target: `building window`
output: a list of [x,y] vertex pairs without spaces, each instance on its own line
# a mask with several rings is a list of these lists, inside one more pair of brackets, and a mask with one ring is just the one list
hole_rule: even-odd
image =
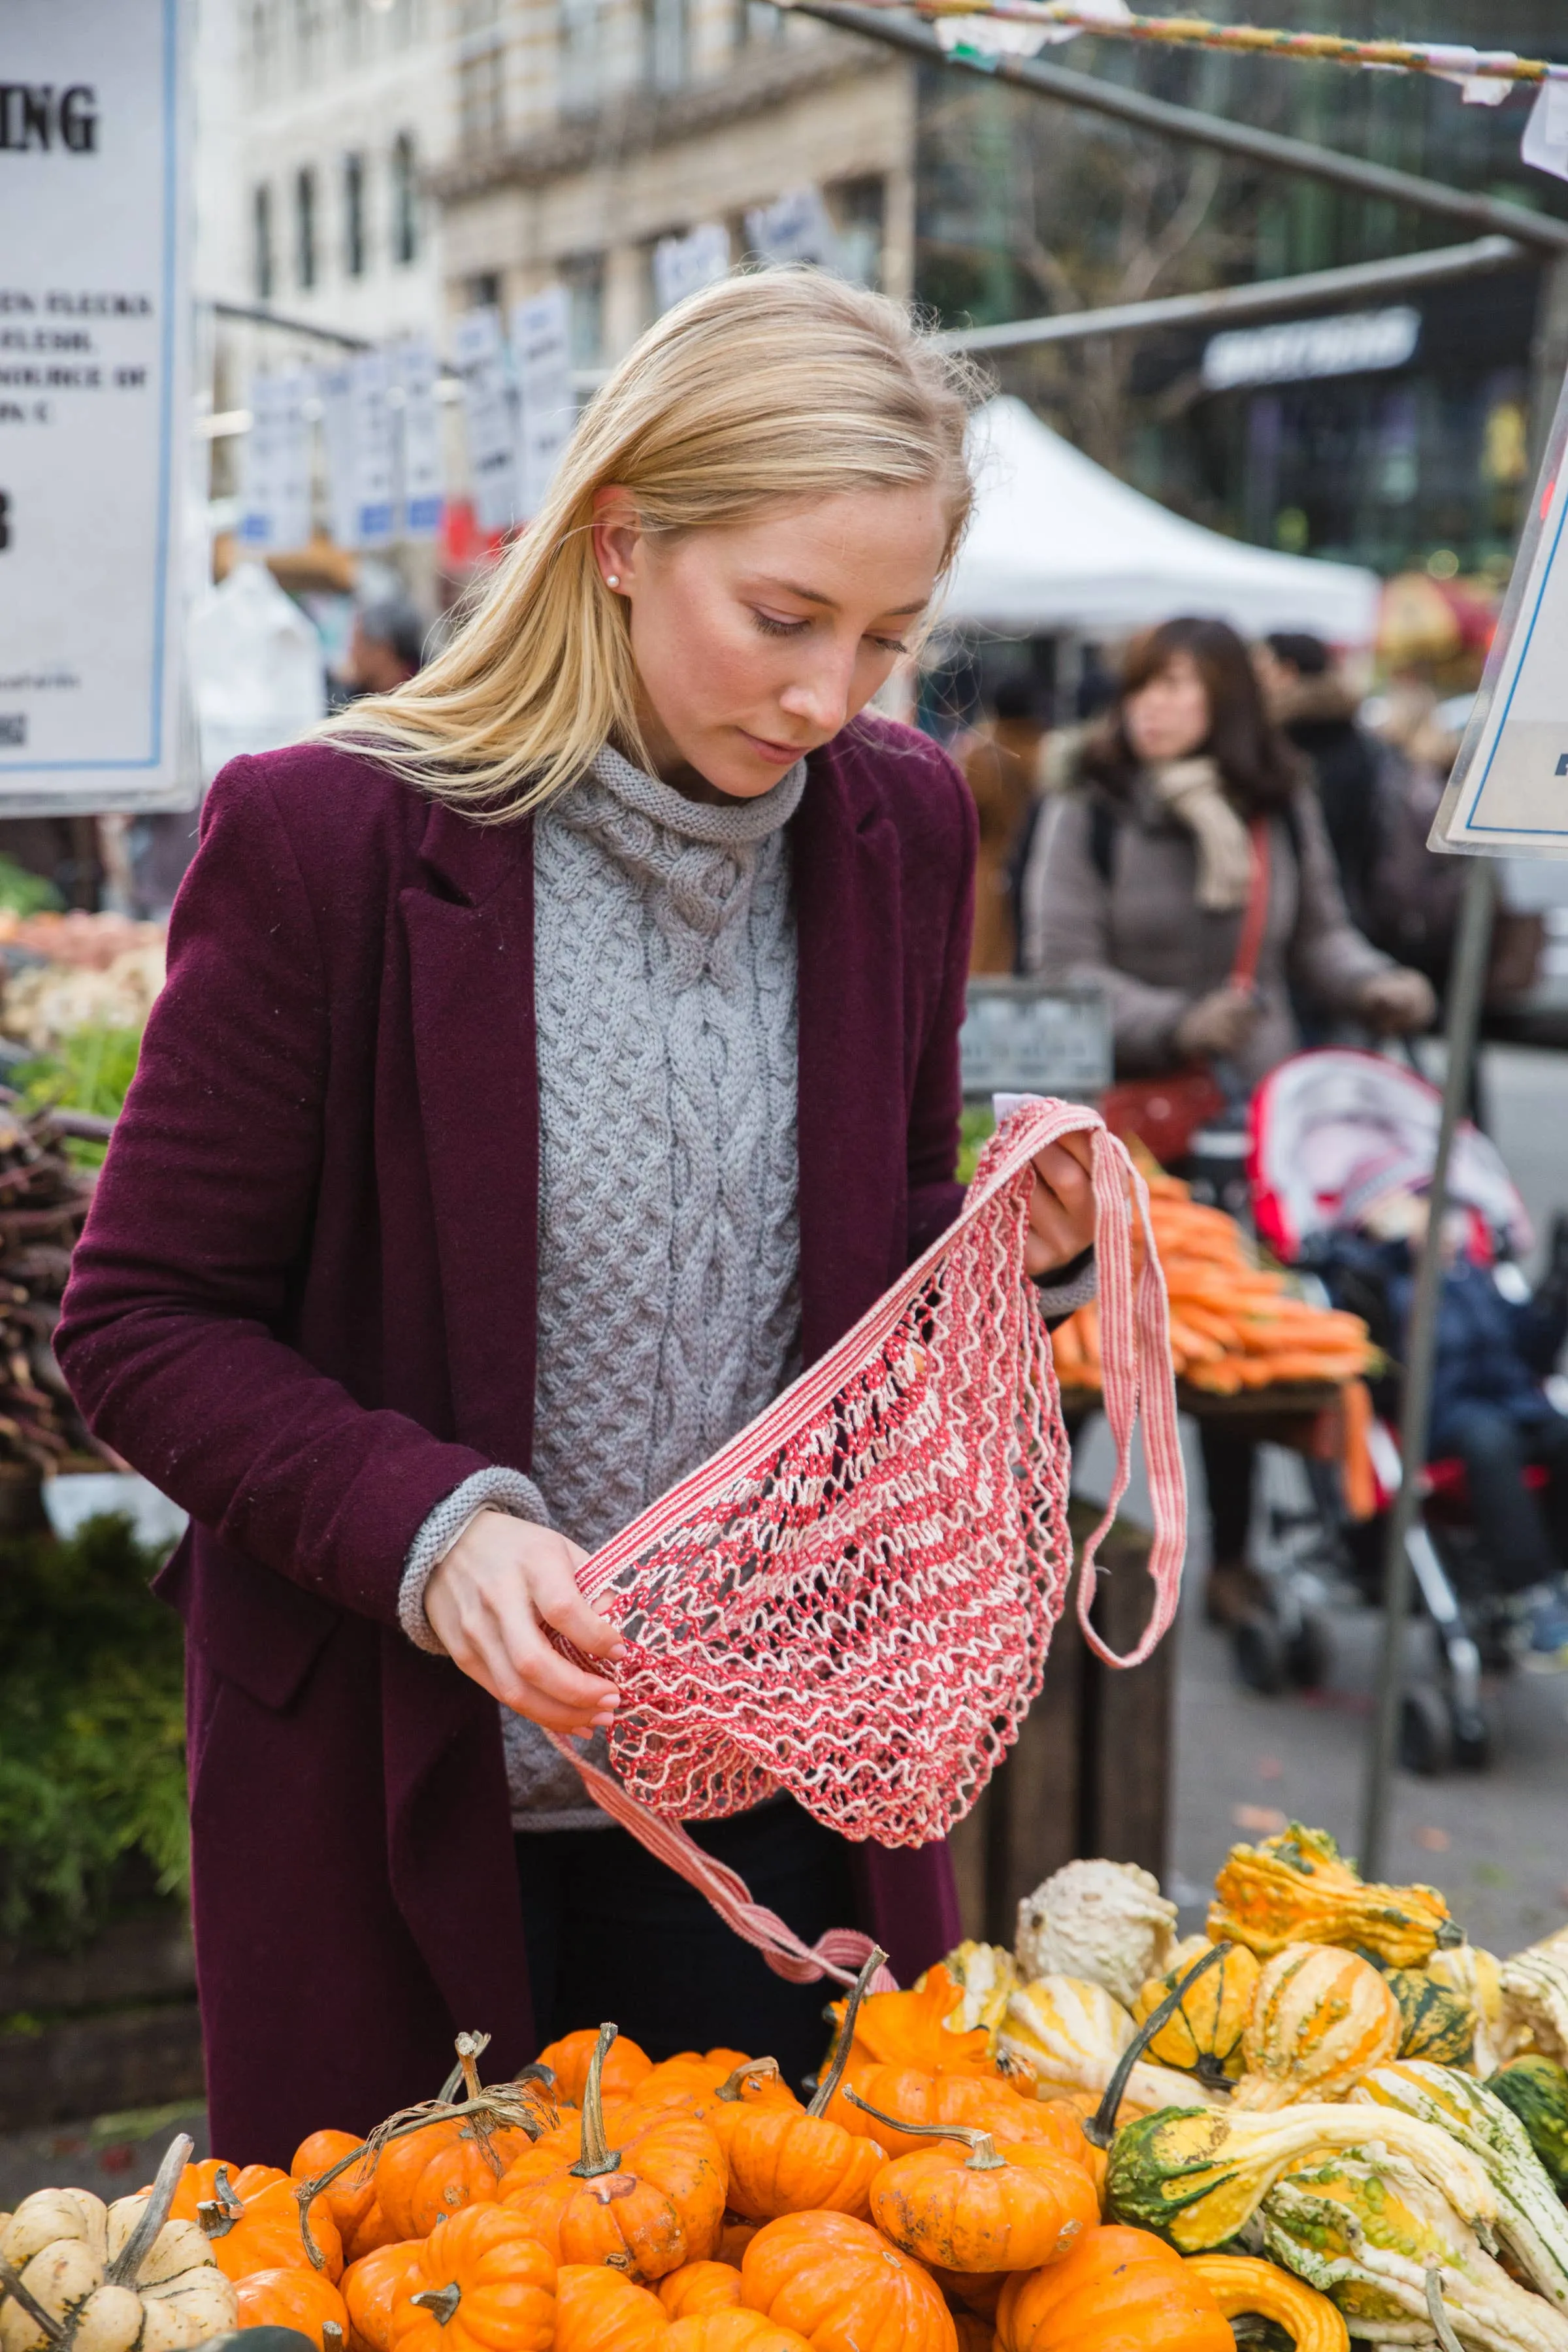
[[271,300],[275,290],[275,276],[272,194],[269,184],[262,184],[254,187],[252,200],[253,281],[257,299],[264,302]]
[[419,215],[417,173],[415,142],[412,132],[401,131],[394,141],[391,163],[392,201],[392,248],[395,260],[405,267],[416,259],[419,244]]
[[272,96],[275,78],[276,36],[274,0],[256,0],[249,12],[249,67],[252,94],[258,100]]
[[668,91],[683,88],[689,76],[689,27],[687,0],[643,0],[643,79],[654,90]]
[[301,289],[308,290],[316,287],[318,273],[316,180],[314,170],[307,165],[297,172],[295,181],[295,247],[296,282]]
[[343,257],[346,276],[357,278],[365,273],[366,262],[364,158],[360,154],[352,152],[343,159]]
[[872,289],[880,287],[885,210],[885,182],[879,175],[839,183],[826,191],[827,204],[838,237],[837,267],[844,276]]
[[560,100],[562,111],[569,114],[591,111],[601,98],[601,0],[561,0],[559,28],[560,52]]
[[732,22],[735,46],[740,48],[776,42],[784,37],[785,22],[783,10],[767,0],[736,0]]
[[504,52],[495,46],[461,60],[458,68],[458,106],[460,136],[466,148],[486,150],[500,144],[504,130]]
[[313,78],[320,69],[324,22],[323,0],[295,0],[296,68],[298,80],[304,82]]
[[466,282],[468,307],[472,309],[492,308],[498,309],[501,306],[502,288],[500,274],[493,270],[471,275]]
[[600,366],[604,357],[605,260],[602,253],[571,257],[561,266],[560,275],[568,293],[570,355],[574,368],[591,369]]

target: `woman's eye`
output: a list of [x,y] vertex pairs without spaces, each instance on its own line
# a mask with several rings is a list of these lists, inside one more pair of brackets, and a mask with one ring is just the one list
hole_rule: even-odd
[[753,607],[753,618],[758,628],[765,635],[783,637],[795,636],[808,627],[810,623],[804,619],[786,620],[773,616]]
[[900,656],[906,654],[909,649],[907,643],[900,639],[874,635],[868,640],[879,650],[896,656]]

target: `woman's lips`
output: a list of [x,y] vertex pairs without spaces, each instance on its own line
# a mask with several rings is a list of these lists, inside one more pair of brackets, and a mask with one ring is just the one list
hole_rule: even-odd
[[776,742],[742,729],[739,730],[747,741],[761,756],[778,764],[790,765],[804,755],[804,747]]

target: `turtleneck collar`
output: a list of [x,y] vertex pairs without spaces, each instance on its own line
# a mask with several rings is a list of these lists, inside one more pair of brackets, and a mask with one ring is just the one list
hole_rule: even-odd
[[[794,814],[804,789],[806,769],[804,758],[790,768],[773,787],[752,800],[728,799],[719,803],[694,802],[637,766],[606,742],[592,761],[584,782],[598,785],[620,808],[685,841],[732,851],[742,850],[781,828]],[[573,805],[582,796],[582,815],[591,826],[596,820],[587,804],[599,800],[599,794],[580,785],[565,796],[559,808],[569,823],[578,815]]]

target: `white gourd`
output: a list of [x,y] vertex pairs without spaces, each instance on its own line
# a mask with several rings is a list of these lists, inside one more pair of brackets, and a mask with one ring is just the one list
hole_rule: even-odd
[[179,2352],[234,2327],[237,2315],[234,2287],[216,2265],[207,2241],[197,2224],[166,2219],[192,2142],[182,2135],[168,2149],[151,2193],[121,2199],[110,2206],[83,2189],[45,2189],[26,2200],[0,2228],[0,2352]]
[[[1069,2089],[1103,2095],[1123,2051],[1137,2031],[1131,2014],[1099,1983],[1062,1975],[1048,1975],[1019,1988],[1010,1996],[997,2038],[1000,2053],[1033,2069],[1040,2096],[1049,2096]],[[1190,2107],[1216,2101],[1192,2075],[1140,2060],[1131,2070],[1121,2108],[1122,2118],[1173,2104]]]
[[1561,1929],[1550,1937],[1512,1956],[1501,1964],[1500,1974],[1503,1991],[1531,2032],[1537,2049],[1562,2063],[1568,2063],[1568,1928]]
[[1019,1975],[1027,1981],[1058,1974],[1100,1984],[1129,2011],[1147,1979],[1165,1972],[1177,1916],[1176,1906],[1162,1895],[1156,1878],[1138,1865],[1095,1859],[1070,1862],[1047,1880],[1019,1905],[1016,1947]]

